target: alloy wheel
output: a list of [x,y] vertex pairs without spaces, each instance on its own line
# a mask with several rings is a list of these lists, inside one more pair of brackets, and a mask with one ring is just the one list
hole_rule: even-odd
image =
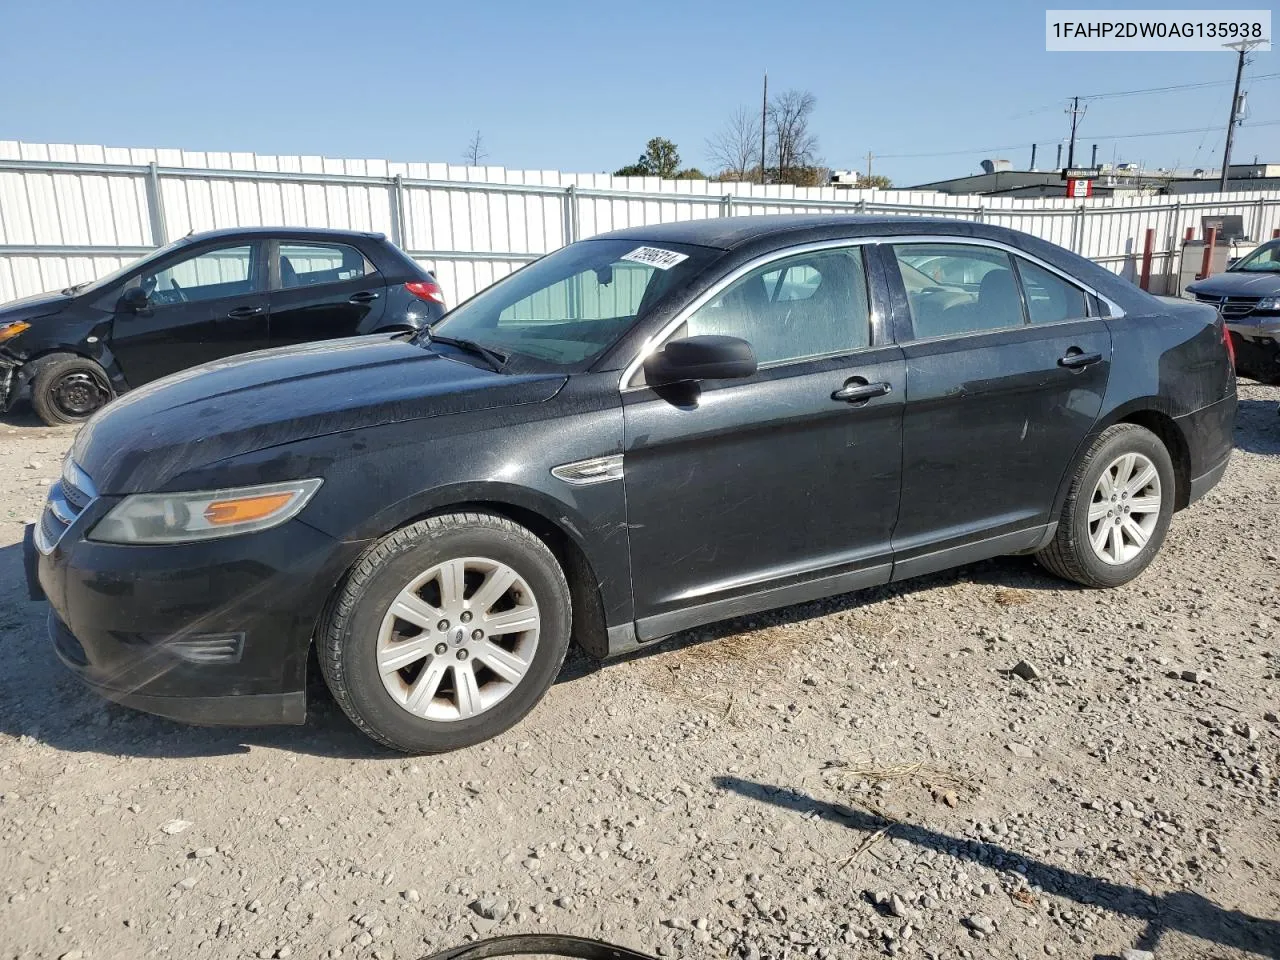
[[488,711],[510,695],[530,669],[538,643],[541,620],[535,595],[523,577],[508,565],[490,558],[471,557],[447,560],[418,575],[399,592],[383,617],[376,646],[377,670],[388,693],[406,712],[431,721],[461,721]]
[[1162,500],[1161,484],[1158,471],[1150,459],[1140,453],[1127,453],[1117,458],[1103,471],[1096,484],[1089,507],[1088,522],[1090,543],[1096,555],[1107,564],[1118,565],[1132,561],[1144,550],[1158,523]]

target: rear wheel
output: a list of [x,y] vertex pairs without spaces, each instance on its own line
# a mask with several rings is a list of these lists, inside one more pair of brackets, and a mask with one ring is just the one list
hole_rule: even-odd
[[514,725],[531,710],[555,679],[567,651],[571,620],[570,594],[562,571],[548,547],[528,530],[500,516],[462,512],[423,520],[386,537],[357,563],[328,609],[319,633],[321,668],[334,697],[360,729],[383,744],[410,753],[434,753],[465,747],[489,739]]
[[56,426],[82,422],[112,399],[115,395],[105,372],[100,365],[86,358],[69,354],[55,354],[35,361],[31,382],[31,398],[33,408],[42,421],[51,426]]
[[1101,432],[1079,463],[1052,542],[1036,556],[1040,563],[1059,576],[1092,587],[1114,587],[1127,582],[1142,572],[1160,550],[1171,519],[1175,495],[1174,471],[1168,451],[1156,435],[1136,424],[1117,424]]

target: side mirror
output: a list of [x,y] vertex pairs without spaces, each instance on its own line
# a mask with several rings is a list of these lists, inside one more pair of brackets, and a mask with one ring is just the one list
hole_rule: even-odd
[[749,377],[757,371],[757,362],[751,345],[745,340],[736,337],[716,335],[704,335],[669,341],[663,349],[652,354],[645,360],[643,366],[647,384],[654,385],[709,379],[733,379]]
[[139,285],[125,290],[120,298],[120,304],[126,308],[138,313],[149,305],[149,296]]

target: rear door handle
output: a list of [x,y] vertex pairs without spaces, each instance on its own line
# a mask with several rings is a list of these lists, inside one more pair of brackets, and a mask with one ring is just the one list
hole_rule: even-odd
[[847,383],[843,387],[830,394],[833,400],[851,403],[861,403],[876,397],[883,396],[891,392],[891,384],[887,382],[868,383],[859,379],[855,379]]
[[374,300],[379,297],[379,293],[371,291],[362,291],[354,294],[349,298],[349,302],[354,303],[366,303]]
[[234,319],[239,319],[246,318],[263,313],[265,309],[261,306],[243,306],[232,309],[228,312],[227,317]]
[[1058,365],[1070,369],[1080,369],[1101,361],[1103,357],[1101,353],[1084,353],[1073,348],[1074,352],[1070,351],[1058,359]]

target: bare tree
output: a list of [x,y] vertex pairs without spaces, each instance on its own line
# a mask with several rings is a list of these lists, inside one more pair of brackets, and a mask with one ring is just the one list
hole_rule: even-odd
[[481,133],[478,129],[469,144],[464,155],[464,161],[471,166],[480,166],[484,160],[488,158],[488,154],[484,149]]
[[812,112],[816,105],[816,98],[808,91],[789,90],[773,98],[768,104],[767,113],[768,132],[772,141],[772,154],[778,182],[785,183],[791,182],[797,171],[811,166],[818,147],[817,137],[810,131],[809,126]]
[[718,169],[723,178],[744,181],[748,179],[748,172],[756,168],[761,160],[758,155],[760,140],[760,121],[755,111],[747,107],[739,107],[728,119],[722,129],[707,141],[707,153],[712,162]]

